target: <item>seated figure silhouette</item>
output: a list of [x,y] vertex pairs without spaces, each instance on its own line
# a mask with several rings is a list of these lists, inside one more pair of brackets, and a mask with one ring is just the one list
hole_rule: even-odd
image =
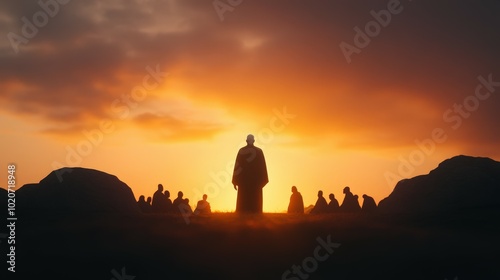
[[364,196],[362,196],[364,200],[363,199],[362,210],[364,212],[374,212],[377,208],[376,202],[375,201],[372,197],[365,194],[362,195]]
[[311,211],[311,214],[320,214],[327,213],[328,211],[328,205],[324,197],[323,198],[323,193],[320,189],[320,191],[318,191],[318,198],[316,203],[314,207]]
[[164,199],[162,208],[162,212],[167,213],[173,213],[173,206],[172,202],[170,198],[170,192],[167,190],[165,190],[164,193]]
[[149,195],[146,200],[146,201],[151,208],[152,200],[152,199]]
[[198,201],[196,208],[194,212],[195,215],[207,215],[211,213],[211,209],[210,204],[207,200],[207,196],[208,197],[205,193],[203,196],[203,199]]
[[330,201],[328,205],[328,212],[333,213],[339,212],[340,208],[338,201],[336,199],[334,194],[332,193],[330,193],[329,196]]
[[163,211],[164,207],[164,202],[165,200],[163,192],[163,186],[162,184],[158,184],[158,188],[156,192],[154,194],[152,200],[152,208],[153,212],[158,213],[164,212]]
[[140,209],[142,213],[150,213],[151,211],[151,204],[150,206],[148,202],[146,202],[144,194],[143,196],[142,194],[139,198],[138,202],[137,202]]
[[296,186],[292,186],[291,191],[292,191],[292,195],[291,195],[289,204],[288,209],[288,213],[293,214],[303,214],[304,212],[304,205],[302,196],[300,192],[299,193]]
[[173,204],[173,212],[178,213],[180,213],[182,208],[183,208],[184,203],[183,192],[181,191],[179,191],[176,199],[174,199]]
[[359,197],[358,195],[354,195],[355,205],[354,203],[355,208],[355,212],[357,212],[361,211],[361,208],[359,202]]
[[358,201],[358,197],[357,195],[353,195],[348,186],[346,186],[343,191],[345,195],[344,200],[340,208],[342,212],[350,213],[354,212],[358,212],[362,209],[361,208]]
[[237,193],[237,198],[236,213],[262,213],[263,209],[263,205],[262,188],[269,182],[266,164],[263,152],[260,148],[254,146],[255,139],[253,135],[249,134],[246,139],[247,145],[239,150],[236,159],[233,172],[232,183]]
[[189,203],[189,199],[187,198],[186,197],[183,201],[183,203],[181,205],[181,213],[184,215],[189,214],[187,215],[193,214],[193,211]]

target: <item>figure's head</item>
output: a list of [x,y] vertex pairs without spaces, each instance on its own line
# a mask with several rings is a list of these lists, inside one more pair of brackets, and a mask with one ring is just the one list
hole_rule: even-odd
[[150,197],[148,197],[146,201],[150,204],[151,204],[152,198]]
[[166,197],[167,198],[171,197],[170,196],[170,193],[167,189],[166,191],[165,189],[164,194]]
[[208,197],[207,194],[204,194],[203,196],[203,200],[205,200],[206,201]]
[[292,186],[291,191],[293,192],[291,193],[296,193],[298,191],[296,186]]
[[181,191],[178,192],[178,197],[181,198],[183,197],[183,192]]
[[163,185],[162,184],[158,184],[158,189],[161,193],[163,190]]
[[349,192],[350,192],[350,187],[346,186],[343,190],[344,195],[345,194]]
[[250,134],[248,134],[246,140],[247,144],[252,145],[254,144],[255,140],[254,135]]
[[143,202],[144,200],[145,202],[145,197],[146,196],[142,195],[139,197],[139,201]]
[[329,196],[330,201],[331,200],[335,199],[335,197],[333,193],[330,193]]
[[184,202],[187,204],[189,204],[189,199],[187,198],[183,200],[185,201]]
[[353,197],[357,200],[358,200],[358,195],[354,195]]
[[319,190],[321,191],[318,191],[318,197],[323,197],[323,191]]
[[362,198],[363,197],[365,200],[368,196],[365,194],[363,194]]

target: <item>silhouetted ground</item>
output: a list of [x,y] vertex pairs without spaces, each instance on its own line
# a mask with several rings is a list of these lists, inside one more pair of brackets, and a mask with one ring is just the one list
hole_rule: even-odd
[[[441,279],[500,279],[500,241],[499,213],[486,210],[482,213],[458,215],[454,218],[431,218],[409,221],[404,217],[390,219],[371,216],[341,214],[322,216],[291,216],[284,214],[266,214],[259,216],[240,216],[230,213],[216,213],[207,218],[193,217],[188,225],[181,217],[151,214],[143,217],[57,218],[32,218],[28,220],[19,220],[16,230],[16,278],[29,279],[133,279],[192,279]],[[313,260],[316,247],[321,245],[317,238],[327,241],[329,235],[332,242],[342,244],[324,261],[316,261],[316,268]],[[303,265],[304,259],[309,271],[301,275],[290,274],[283,278],[283,273],[294,265]],[[326,249],[319,249],[320,258],[325,258]]]
[[[229,213],[218,213],[206,218],[193,217],[188,225],[181,216],[141,214],[130,188],[115,176],[101,171],[81,168],[63,169],[52,172],[37,184],[27,184],[16,192],[16,215],[19,219],[16,225],[16,279],[113,279],[117,280],[166,279],[378,279],[500,279],[500,241],[500,205],[498,201],[500,180],[500,163],[487,158],[457,156],[443,162],[428,174],[400,181],[389,197],[380,202],[377,215],[341,214],[323,216],[317,215],[290,216],[285,214],[268,214],[253,216],[240,216]],[[7,241],[0,229],[1,255],[7,256]],[[6,203],[6,191],[0,191],[0,195]],[[56,217],[54,213],[65,213],[66,217]]]

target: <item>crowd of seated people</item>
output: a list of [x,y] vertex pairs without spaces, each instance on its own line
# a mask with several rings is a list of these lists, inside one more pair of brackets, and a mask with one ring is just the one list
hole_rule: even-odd
[[144,194],[140,196],[137,202],[140,209],[143,213],[157,213],[178,214],[189,215],[193,214],[198,215],[206,215],[211,213],[211,209],[210,204],[207,200],[208,196],[205,194],[203,195],[203,199],[199,201],[194,212],[189,203],[189,199],[184,197],[183,191],[179,191],[176,199],[172,202],[170,198],[170,192],[167,190],[164,191],[164,188],[162,184],[158,184],[158,190],[154,193],[152,198],[148,197],[146,201]]
[[[361,207],[358,200],[359,196],[354,194],[350,191],[350,187],[346,187],[342,190],[345,196],[341,205],[339,203],[332,192],[329,195],[330,202],[328,204],[323,195],[323,191],[319,190],[317,195],[318,197],[314,207],[311,209],[310,214],[345,213],[359,213],[357,212],[369,213],[374,212],[377,208],[377,204],[373,198],[365,194],[363,196],[363,203]],[[304,214],[304,209],[303,199],[296,186],[293,186],[288,209],[288,213],[293,214]]]
[[[211,209],[210,204],[207,200],[208,196],[204,194],[201,200],[198,201],[194,212],[189,203],[189,199],[185,198],[183,192],[179,191],[177,196],[172,203],[170,196],[170,192],[164,189],[162,184],[158,184],[158,188],[152,197],[146,199],[144,195],[140,196],[137,202],[140,209],[143,213],[161,213],[191,215],[207,215],[211,213]],[[373,198],[365,194],[362,196],[363,202],[361,207],[358,200],[359,196],[352,193],[349,186],[347,186],[343,189],[344,199],[340,205],[333,193],[329,193],[329,202],[326,201],[322,190],[318,190],[317,200],[313,208],[311,209],[310,214],[345,213],[359,213],[357,212],[370,213],[376,211],[377,205]],[[290,214],[305,214],[303,198],[296,186],[292,186],[290,200],[287,212]]]

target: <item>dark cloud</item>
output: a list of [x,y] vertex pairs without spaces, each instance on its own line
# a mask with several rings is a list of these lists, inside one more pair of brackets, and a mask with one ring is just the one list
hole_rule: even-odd
[[[344,145],[353,147],[405,145],[443,124],[442,113],[474,92],[478,76],[492,73],[495,80],[500,80],[500,16],[499,1],[401,1],[402,13],[391,16],[391,21],[360,53],[352,55],[352,63],[347,63],[339,45],[343,41],[354,45],[354,27],[364,28],[373,18],[369,11],[385,9],[390,1],[245,1],[233,10],[224,14],[224,22],[220,21],[211,1],[70,1],[25,45],[21,45],[19,53],[14,53],[5,35],[0,44],[0,100],[27,119],[46,120],[49,128],[69,121],[68,134],[75,130],[70,127],[83,127],[110,115],[110,104],[142,81],[147,65],[161,65],[164,70],[176,73],[174,79],[188,85],[191,89],[183,93],[192,100],[213,101],[235,115],[242,111],[262,113],[274,107],[287,106],[299,116],[290,131],[299,135],[305,132],[312,137],[342,131]],[[464,143],[498,143],[500,132],[495,128],[500,106],[496,92],[473,116],[459,134]],[[143,115],[130,121],[148,130],[160,125],[172,127],[173,135],[184,135],[188,138],[209,136],[223,130],[208,123],[191,124],[182,118],[157,118],[152,115]],[[0,7],[8,16],[1,33],[15,32],[20,34],[23,16],[30,17],[40,9],[36,1],[4,1]]]

